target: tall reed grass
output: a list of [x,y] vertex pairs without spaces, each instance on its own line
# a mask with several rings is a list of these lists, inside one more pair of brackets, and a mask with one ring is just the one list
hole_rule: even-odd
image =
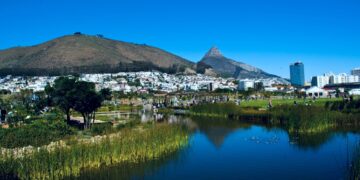
[[285,105],[281,106],[278,106],[272,109],[271,110],[271,123],[276,124],[284,125],[290,132],[302,132],[307,133],[318,132],[322,131],[339,126],[356,126],[360,125],[360,114],[347,114],[337,111],[329,111],[323,107],[315,106],[306,106],[302,105],[294,106]]
[[268,110],[260,110],[256,108],[242,108],[232,103],[216,103],[214,104],[205,104],[191,107],[190,111],[190,115],[216,117],[222,117],[239,120],[243,120],[255,122],[262,122],[274,125],[279,125],[286,128],[290,132],[308,133],[319,132],[339,126],[360,126],[360,113],[346,113],[338,111],[333,111],[321,106],[289,105],[280,105]]
[[188,132],[184,127],[161,124],[152,127],[139,129],[124,129],[118,134],[107,135],[100,138],[90,140],[79,140],[61,147],[56,147],[51,150],[45,147],[39,148],[21,157],[16,157],[11,152],[0,157],[0,179],[8,177],[26,179],[60,179],[69,176],[78,176],[82,169],[89,169],[116,164],[127,163],[134,163],[156,159],[164,155],[175,152],[188,143]]
[[349,174],[349,179],[352,179],[356,180],[360,179],[360,148],[359,144],[358,144],[354,151],[353,158],[351,164],[351,166]]

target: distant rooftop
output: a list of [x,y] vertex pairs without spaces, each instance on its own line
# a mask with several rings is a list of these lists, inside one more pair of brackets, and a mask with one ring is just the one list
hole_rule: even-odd
[[297,62],[290,64],[293,65],[298,65],[303,64],[301,61],[297,61]]

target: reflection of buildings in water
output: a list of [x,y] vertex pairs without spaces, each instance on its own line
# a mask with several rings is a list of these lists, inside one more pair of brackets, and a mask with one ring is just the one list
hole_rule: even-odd
[[205,135],[210,142],[217,148],[220,148],[223,144],[226,138],[232,133],[238,130],[244,130],[248,129],[252,126],[246,123],[241,123],[241,122],[228,119],[216,118],[208,118],[200,117],[202,118],[193,119],[193,121],[196,125],[198,130]]
[[146,112],[151,112],[152,110],[152,105],[150,104],[144,104],[143,106],[143,110],[144,114]]
[[151,121],[162,121],[164,119],[164,115],[163,114],[153,113],[141,113],[141,122],[145,123]]
[[191,119],[186,117],[175,115],[166,115],[159,113],[154,113],[141,111],[139,114],[140,118],[142,123],[144,123],[152,121],[160,121],[165,122],[171,124],[182,124],[186,125],[190,127],[194,127],[194,124]]
[[168,119],[168,123],[173,124],[173,123],[177,123],[179,121],[177,116],[175,115],[170,115]]
[[192,122],[190,118],[182,116],[176,115],[169,115],[168,119],[167,117],[167,122],[171,124],[190,124]]
[[100,113],[97,113],[97,115],[107,116],[115,119],[126,120],[130,119],[133,116],[137,114],[135,113],[129,112],[125,112],[115,111],[117,112],[113,111],[115,112],[110,112],[102,113],[104,112]]
[[157,121],[163,120],[164,116],[163,114],[159,114],[155,113],[154,115],[154,119]]
[[142,118],[140,118],[142,123],[145,123],[153,120],[153,116],[152,113],[141,113],[140,117]]

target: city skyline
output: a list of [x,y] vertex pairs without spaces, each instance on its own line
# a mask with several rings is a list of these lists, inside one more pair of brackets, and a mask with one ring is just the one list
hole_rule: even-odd
[[305,65],[305,80],[310,81],[311,77],[323,72],[348,73],[352,69],[360,66],[358,62],[360,57],[359,44],[360,36],[356,33],[360,30],[360,26],[356,23],[360,16],[357,10],[359,2],[351,0],[343,1],[298,1],[290,2],[279,0],[269,2],[265,1],[245,2],[225,1],[221,3],[200,1],[195,2],[185,1],[168,3],[164,1],[147,2],[143,1],[93,1],[89,3],[82,1],[55,1],[49,2],[37,0],[22,3],[7,1],[0,6],[0,16],[3,20],[2,24],[4,28],[0,29],[1,37],[0,50],[20,45],[27,46],[38,44],[56,37],[80,31],[86,34],[102,34],[106,37],[129,42],[143,43],[164,49],[194,62],[199,61],[211,46],[216,45],[228,57],[249,64],[285,78],[291,77],[287,67],[293,62],[302,61]]

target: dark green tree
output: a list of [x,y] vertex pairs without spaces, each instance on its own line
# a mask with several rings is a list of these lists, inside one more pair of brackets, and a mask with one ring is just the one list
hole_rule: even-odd
[[77,80],[74,78],[64,77],[60,77],[55,80],[53,87],[52,85],[52,87],[48,84],[45,89],[46,94],[50,97],[52,103],[62,109],[66,115],[66,119],[67,123],[69,123],[71,119],[70,115],[70,111],[74,104],[75,99],[74,98],[73,93],[75,86],[75,84]]
[[111,91],[108,89],[103,89],[99,92],[96,93],[95,84],[91,82],[79,81],[77,78],[61,77],[56,79],[53,86],[47,85],[45,91],[52,104],[57,106],[64,111],[67,117],[67,122],[69,123],[71,119],[70,110],[72,109],[79,112],[83,116],[85,128],[91,128],[91,121],[95,121],[95,112],[101,105],[104,100],[111,100]]
[[[75,87],[71,92],[71,96],[73,96],[75,100],[73,108],[82,114],[84,121],[84,125],[85,129],[91,128],[91,122],[96,120],[95,119],[95,113],[98,108],[102,106],[101,105],[104,100],[104,98],[102,94],[95,91],[95,84],[90,82],[81,81],[77,81],[79,82],[76,82]],[[100,91],[104,93],[108,90],[106,90]]]
[[111,100],[112,98],[112,94],[110,89],[106,88],[105,89],[101,89],[99,93],[100,93],[100,94],[104,101],[105,100]]
[[254,90],[257,92],[260,92],[264,90],[264,86],[262,82],[256,82],[254,86]]

